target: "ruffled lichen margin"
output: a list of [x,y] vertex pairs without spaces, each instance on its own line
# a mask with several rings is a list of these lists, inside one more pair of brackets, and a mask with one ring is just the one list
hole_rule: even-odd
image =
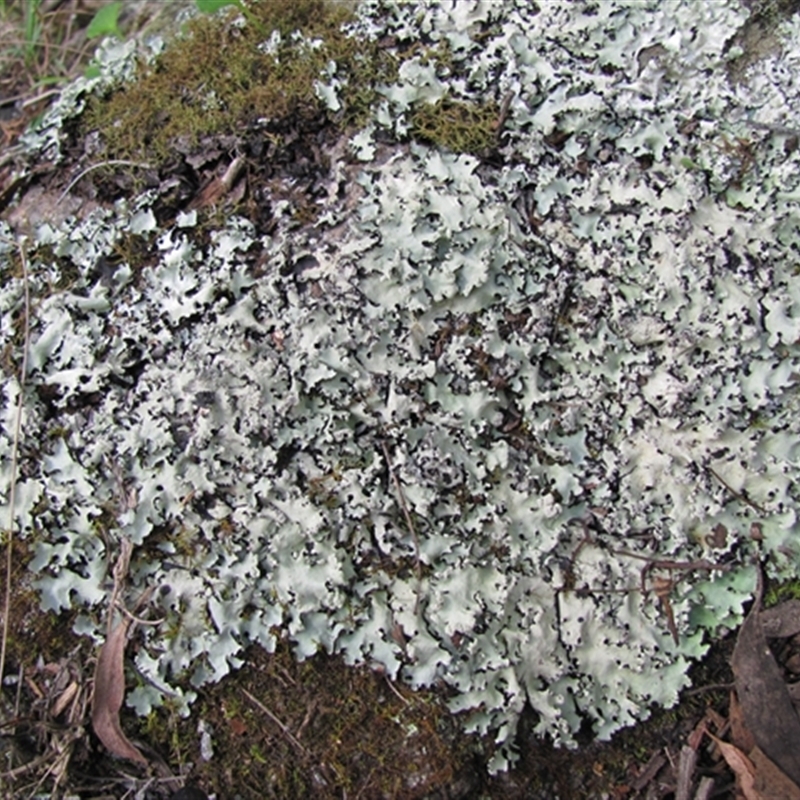
[[[444,682],[474,731],[491,731],[501,745],[492,767],[504,767],[525,702],[538,713],[538,730],[568,744],[587,723],[600,738],[677,700],[688,666],[723,628],[735,625],[754,585],[754,559],[777,578],[796,574],[800,307],[797,119],[800,25],[783,23],[784,53],[751,66],[744,82],[729,82],[726,66],[738,55],[729,45],[749,13],[734,3],[545,3],[460,1],[451,3],[362,3],[354,36],[447,43],[448,63],[411,57],[350,146],[351,159],[362,163],[355,185],[344,162],[332,165],[332,188],[313,225],[298,225],[287,200],[275,209],[279,224],[268,237],[240,217],[206,237],[194,237],[194,212],[159,228],[148,193],[61,225],[43,224],[31,235],[34,312],[15,515],[35,554],[32,564],[45,609],[81,608],[75,630],[102,639],[105,577],[121,536],[134,542],[133,585],[153,588],[163,625],[145,631],[135,664],[143,679],[127,702],[142,713],[171,693],[189,704],[195,688],[235,670],[248,642],[273,649],[277,636],[288,635],[301,659],[323,648],[353,663],[367,661],[416,687]],[[501,104],[509,97],[492,159],[406,142],[417,102]],[[19,354],[22,289],[13,245],[0,238],[3,377],[0,486],[6,499],[18,384],[10,367]],[[85,81],[69,91],[28,144],[56,156],[61,124],[92,87]],[[141,268],[114,257],[119,240],[133,234],[157,243],[158,262]],[[347,90],[332,65],[320,78],[319,97],[333,109]],[[104,74],[128,71],[129,51],[107,48]]]

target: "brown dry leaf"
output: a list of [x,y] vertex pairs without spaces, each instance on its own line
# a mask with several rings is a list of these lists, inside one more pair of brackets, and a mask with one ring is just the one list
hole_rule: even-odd
[[788,638],[800,632],[800,600],[793,599],[783,602],[778,605],[760,612],[760,617],[765,636],[769,638]]
[[51,711],[52,716],[56,718],[60,716],[72,702],[77,694],[79,689],[79,684],[74,679],[54,702]]
[[786,800],[800,800],[800,788],[764,754],[762,750],[756,746],[749,755],[751,761],[755,769],[755,788],[763,798]]
[[731,690],[729,705],[729,718],[731,733],[732,743],[741,750],[746,753],[751,752],[756,745],[752,734],[745,724],[742,709],[735,692]]
[[796,783],[800,783],[800,753],[796,744],[800,741],[800,719],[795,711],[781,671],[768,646],[756,604],[741,626],[731,661],[735,678],[736,690],[744,721],[758,745],[778,767]]
[[136,749],[121,730],[119,714],[124,698],[125,685],[124,678],[124,656],[129,620],[125,617],[108,635],[100,651],[95,669],[94,686],[92,705],[92,725],[96,734],[104,746],[114,755],[146,765],[147,761],[140,751]]
[[746,755],[733,745],[723,741],[709,733],[709,735],[718,746],[726,762],[737,778],[737,785],[746,800],[775,800],[765,797],[758,792],[755,787],[756,778],[754,765]]

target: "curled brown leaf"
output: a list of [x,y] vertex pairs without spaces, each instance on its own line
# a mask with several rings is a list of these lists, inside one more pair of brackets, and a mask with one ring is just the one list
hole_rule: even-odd
[[124,698],[124,654],[130,621],[124,617],[116,627],[111,630],[101,648],[95,670],[92,706],[92,726],[101,743],[114,755],[143,764],[149,763],[142,754],[123,733],[120,725],[119,714]]

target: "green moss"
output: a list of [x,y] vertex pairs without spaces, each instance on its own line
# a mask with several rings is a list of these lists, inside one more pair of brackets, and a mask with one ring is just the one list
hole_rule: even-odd
[[[80,135],[99,129],[110,157],[165,160],[177,139],[195,145],[201,137],[268,130],[280,132],[282,128],[316,127],[328,121],[340,126],[362,123],[375,98],[374,86],[395,75],[395,60],[376,44],[347,38],[339,28],[351,16],[350,4],[307,0],[273,0],[252,4],[251,11],[258,24],[240,28],[205,16],[190,22],[186,35],[174,41],[150,67],[143,67],[139,80],[121,87],[108,97],[92,99],[82,121]],[[335,63],[337,78],[347,82],[342,108],[333,118],[316,96],[315,84],[331,62]],[[281,32],[282,41],[274,54],[264,53],[262,30]],[[292,42],[292,32],[299,31],[315,44]]]
[[772,607],[788,600],[795,600],[800,599],[800,578],[772,585],[768,585],[764,594],[763,603],[764,607]]
[[[256,135],[279,149],[287,138],[329,126],[342,132],[364,127],[379,96],[375,87],[394,81],[400,61],[417,56],[450,71],[451,55],[442,45],[427,50],[419,44],[393,54],[378,43],[346,37],[340,27],[351,17],[353,4],[323,0],[266,0],[250,5],[252,23],[241,27],[223,22],[212,17],[199,17],[149,66],[142,65],[138,79],[102,97],[92,97],[77,129],[79,138],[98,130],[107,157],[164,164],[179,144],[181,150],[199,147],[204,137],[234,135],[240,140]],[[412,113],[412,136],[458,153],[484,154],[493,148],[499,111],[496,103],[474,104],[446,98],[435,104],[420,103]],[[342,107],[333,114],[318,97],[315,86],[330,68],[344,87],[338,95]],[[282,39],[275,52],[266,53],[264,31],[278,31]],[[293,40],[295,30],[305,35],[302,43]]]
[[[450,786],[463,754],[453,745],[458,727],[441,698],[429,692],[411,693],[369,669],[347,667],[338,660],[322,655],[297,663],[286,644],[281,644],[272,656],[256,647],[247,652],[247,665],[218,684],[203,689],[190,719],[183,719],[165,706],[140,721],[140,733],[173,763],[194,763],[191,779],[221,797],[264,798],[308,797],[335,798],[344,796],[422,798]],[[197,725],[200,718],[211,732],[215,756],[207,763],[200,758]]]
[[413,134],[419,139],[457,153],[469,153],[475,155],[482,155],[491,150],[495,142],[496,127],[500,112],[498,105],[493,102],[480,105],[456,101],[449,98],[444,98],[434,104],[422,104],[417,107],[411,117]]
[[[34,555],[34,537],[22,539],[16,532],[11,541],[11,555],[12,571],[10,584],[12,588],[9,599],[9,630],[6,668],[33,670],[38,659],[46,663],[56,663],[68,653],[78,654],[78,648],[84,656],[89,652],[90,644],[84,640],[77,640],[71,629],[78,611],[63,611],[59,613],[41,610],[39,593],[32,585],[33,575],[27,567]],[[8,530],[2,530],[2,554],[5,561]]]

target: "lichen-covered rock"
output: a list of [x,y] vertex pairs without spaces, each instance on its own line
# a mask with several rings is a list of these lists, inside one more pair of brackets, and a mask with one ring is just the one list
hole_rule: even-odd
[[[762,557],[775,577],[796,571],[800,306],[798,215],[797,91],[780,56],[752,66],[746,84],[729,84],[726,46],[748,14],[734,4],[550,2],[460,2],[427,4],[363,3],[352,35],[446,44],[449,60],[410,59],[351,148],[362,167],[356,191],[334,192],[314,228],[293,225],[288,206],[271,236],[237,217],[201,245],[188,214],[169,230],[157,230],[149,195],[35,235],[53,256],[31,265],[35,302],[16,515],[34,545],[44,607],[87,606],[78,629],[91,633],[109,554],[99,529],[136,544],[135,583],[153,586],[168,622],[147,633],[137,666],[163,692],[188,671],[195,686],[227,674],[250,641],[270,648],[285,629],[303,658],[323,647],[354,663],[367,660],[418,687],[440,681],[458,690],[451,705],[502,743],[494,768],[510,757],[517,719],[526,701],[539,713],[539,730],[567,743],[587,719],[601,738],[677,698],[689,664],[722,627],[735,625],[754,585],[753,560]],[[408,143],[388,152],[384,138],[408,133],[413,105],[447,96],[469,103],[512,98],[491,160]],[[15,348],[23,285],[12,273],[13,249],[0,239],[2,347]],[[139,270],[110,260],[117,239],[131,233],[157,238],[158,262]],[[18,384],[9,372],[4,380],[0,453],[10,452]],[[798,24],[786,24],[787,60],[800,50]],[[130,701],[144,712],[159,694],[145,686]],[[348,90],[321,77],[323,99]],[[67,290],[53,290],[68,264],[73,274]],[[0,480],[7,499],[10,471],[4,459]]]

